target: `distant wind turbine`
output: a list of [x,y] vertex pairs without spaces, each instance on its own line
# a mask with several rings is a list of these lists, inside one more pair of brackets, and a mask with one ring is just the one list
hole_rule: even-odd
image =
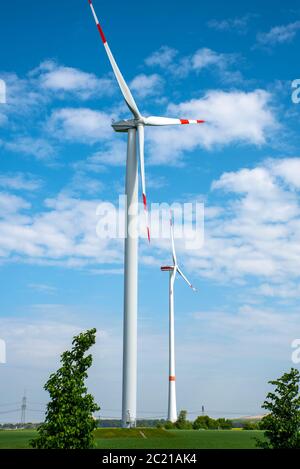
[[145,117],[141,114],[112,54],[92,3],[92,0],[88,1],[106,52],[124,99],[133,116],[131,119],[113,123],[112,126],[116,132],[127,132],[128,136],[126,172],[126,194],[127,198],[126,219],[125,257],[124,270],[124,319],[123,342],[123,387],[122,410],[123,427],[134,426],[136,421],[136,398],[137,376],[137,303],[138,289],[137,284],[138,262],[138,240],[134,229],[137,225],[138,209],[138,180],[136,146],[136,135],[138,131],[139,162],[141,177],[143,204],[147,222],[147,235],[150,242],[150,231],[148,222],[144,160],[144,126],[158,126],[192,124],[202,124],[204,120],[194,120],[159,117]]
[[172,250],[173,264],[172,266],[162,266],[160,270],[169,272],[169,385],[168,408],[168,420],[174,423],[177,419],[176,390],[175,363],[175,337],[174,314],[174,284],[177,272],[182,277],[189,287],[196,291],[196,290],[189,281],[178,266],[175,248],[174,237],[174,229],[173,216],[171,212],[170,219],[170,226]]

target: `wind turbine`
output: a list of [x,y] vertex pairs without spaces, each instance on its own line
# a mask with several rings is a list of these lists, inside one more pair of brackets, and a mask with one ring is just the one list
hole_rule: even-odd
[[175,363],[175,345],[174,310],[174,284],[177,272],[182,277],[189,287],[196,291],[196,290],[189,281],[178,266],[175,248],[174,237],[174,231],[173,216],[171,212],[170,221],[170,226],[172,250],[173,264],[172,266],[162,266],[160,270],[169,272],[169,385],[168,408],[168,420],[174,423],[177,419],[176,390]]
[[123,339],[123,386],[122,409],[122,423],[124,427],[135,426],[136,417],[137,358],[137,306],[138,290],[137,285],[138,263],[138,240],[136,235],[138,211],[138,178],[136,148],[137,132],[138,134],[139,161],[142,189],[142,197],[147,223],[147,235],[150,243],[150,231],[148,223],[145,174],[144,159],[144,126],[182,125],[189,124],[202,124],[204,120],[194,120],[170,118],[152,116],[147,118],[141,114],[113,56],[93,6],[92,0],[88,0],[98,30],[106,52],[124,99],[132,115],[132,119],[119,121],[111,125],[116,132],[128,132],[125,193],[127,197],[125,243],[124,284],[124,316]]

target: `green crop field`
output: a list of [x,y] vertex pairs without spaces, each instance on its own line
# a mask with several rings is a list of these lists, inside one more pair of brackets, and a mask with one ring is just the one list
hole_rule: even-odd
[[[255,438],[263,438],[263,432],[259,431],[253,431],[201,430],[197,431],[191,430],[172,430],[154,429],[148,428],[128,430],[127,429],[99,429],[95,431],[96,441],[96,447],[99,449],[248,449],[255,448]],[[18,430],[16,431],[0,431],[0,449],[15,449],[28,448],[30,439],[36,437],[36,432],[27,430]]]

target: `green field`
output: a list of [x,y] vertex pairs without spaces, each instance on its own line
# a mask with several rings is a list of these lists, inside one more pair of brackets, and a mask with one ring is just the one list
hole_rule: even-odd
[[[134,429],[130,430],[122,429],[99,429],[95,431],[96,441],[96,445],[98,449],[250,449],[255,448],[255,438],[263,438],[263,432],[259,431],[202,430],[198,431],[190,430],[174,430],[152,429],[149,428],[145,429]],[[36,437],[36,432],[27,430],[0,431],[0,449],[15,449],[28,448],[30,439]]]

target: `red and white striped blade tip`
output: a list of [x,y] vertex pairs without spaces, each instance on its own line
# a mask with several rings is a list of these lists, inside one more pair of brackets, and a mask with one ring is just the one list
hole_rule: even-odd
[[198,120],[186,119],[180,119],[181,124],[193,124],[195,123],[200,124],[205,123],[205,120],[201,120],[197,119]]

